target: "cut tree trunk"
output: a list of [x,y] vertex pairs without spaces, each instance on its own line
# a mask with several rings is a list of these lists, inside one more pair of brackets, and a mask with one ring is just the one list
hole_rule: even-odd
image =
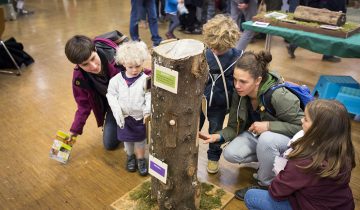
[[346,16],[344,13],[340,12],[336,12],[325,9],[321,9],[303,6],[298,6],[295,11],[294,14],[294,19],[309,22],[314,22],[324,24],[340,26],[344,25],[346,21]]
[[[152,87],[151,91],[152,99],[151,132],[151,139],[150,154],[168,165],[168,174],[166,184],[152,176],[152,198],[156,199],[160,209],[197,209],[200,204],[200,187],[197,177],[198,147],[197,137],[201,102],[202,97],[208,72],[208,67],[205,56],[205,47],[203,43],[199,41],[188,39],[184,39],[163,44],[153,49],[152,57],[152,69],[154,69],[152,77]],[[158,86],[153,82],[158,80],[157,75],[158,65],[168,68],[178,73],[178,78],[177,93],[173,93]]]

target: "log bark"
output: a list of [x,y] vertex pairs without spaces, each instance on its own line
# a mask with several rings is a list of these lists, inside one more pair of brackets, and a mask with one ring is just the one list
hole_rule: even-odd
[[[151,92],[152,96],[151,139],[150,154],[159,159],[168,165],[168,173],[166,185],[154,177],[152,177],[152,198],[156,198],[160,209],[197,209],[200,204],[200,186],[197,177],[198,147],[197,137],[201,102],[202,97],[208,72],[208,67],[205,56],[205,47],[203,43],[199,41],[189,39],[185,39],[163,44],[153,49],[152,62],[153,71]],[[156,65],[160,65],[178,72],[178,88],[176,94],[154,85],[156,70]]]
[[332,25],[341,26],[345,24],[346,20],[346,16],[344,13],[340,12],[336,12],[325,9],[321,9],[303,6],[298,6],[295,11],[294,14],[294,19],[309,22],[316,22],[316,23]]

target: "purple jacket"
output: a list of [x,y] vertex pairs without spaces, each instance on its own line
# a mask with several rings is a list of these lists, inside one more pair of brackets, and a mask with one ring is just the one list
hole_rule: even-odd
[[310,210],[324,209],[353,210],[354,208],[354,201],[352,192],[349,186],[350,176],[345,180],[339,180],[343,176],[347,175],[352,171],[344,169],[336,178],[321,178],[315,173],[306,173],[297,166],[304,166],[309,164],[312,161],[308,159],[298,159],[296,160],[289,160],[284,170],[279,173],[273,180],[269,189],[270,195],[276,200],[284,200],[288,199],[291,205],[292,209],[297,210],[305,209]]
[[[95,98],[93,97],[97,94],[95,90],[90,86],[88,80],[84,77],[82,69],[78,66],[76,66],[73,72],[73,82],[72,80],[73,94],[78,107],[75,116],[75,117],[70,130],[73,133],[82,134],[84,125],[85,125],[87,119],[90,113],[92,109],[97,122],[98,127],[103,126],[105,114],[101,109],[98,104],[95,103]],[[117,67],[114,62],[108,64],[108,73],[111,78],[121,71],[121,67]]]

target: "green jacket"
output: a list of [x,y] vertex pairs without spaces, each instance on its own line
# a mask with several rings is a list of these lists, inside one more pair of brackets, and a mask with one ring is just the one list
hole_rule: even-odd
[[[300,130],[302,129],[301,124],[301,120],[304,116],[304,112],[300,107],[300,101],[296,96],[284,87],[278,88],[273,92],[271,99],[271,103],[276,112],[276,117],[265,111],[260,96],[264,93],[272,86],[276,83],[284,81],[282,79],[273,73],[269,73],[268,79],[260,84],[258,95],[258,102],[260,109],[260,115],[261,121],[269,121],[269,130],[273,132],[285,135],[291,137]],[[251,124],[248,118],[249,98],[248,96],[240,97],[235,90],[232,99],[232,105],[230,108],[228,124],[223,130],[219,131],[226,141],[230,141],[242,132],[248,130]]]

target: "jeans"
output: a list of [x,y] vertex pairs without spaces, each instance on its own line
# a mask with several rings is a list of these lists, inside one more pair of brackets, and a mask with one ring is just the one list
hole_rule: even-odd
[[289,201],[288,200],[280,201],[276,201],[272,198],[267,190],[255,189],[251,189],[246,192],[244,200],[246,205],[249,210],[291,210],[292,208]]
[[[223,126],[224,119],[226,114],[226,108],[222,109],[209,109],[207,115],[209,123],[209,131],[208,129],[209,134],[213,134],[217,131],[222,130]],[[215,143],[209,143],[209,148],[207,152],[208,156],[208,159],[213,161],[217,161],[219,160],[222,153],[221,144],[222,143],[217,142]],[[201,111],[200,120],[200,127],[201,129],[204,123],[205,119],[204,115]]]
[[103,128],[103,144],[106,150],[111,150],[116,149],[120,142],[120,141],[117,140],[117,124],[115,119],[110,109],[109,110],[106,114],[105,118],[105,122]]
[[263,132],[260,136],[256,137],[249,132],[245,131],[233,139],[224,149],[224,158],[228,161],[232,163],[240,163],[259,162],[258,179],[261,185],[265,186],[269,186],[272,180],[275,176],[275,173],[272,171],[275,158],[275,156],[280,156],[288,147],[287,145],[290,140],[290,138],[284,135],[276,133],[269,131]]
[[153,43],[153,47],[159,45],[162,40],[158,33],[158,26],[157,17],[156,13],[155,0],[131,0],[131,4],[130,25],[130,35],[132,40],[140,40],[138,27],[139,17],[138,13],[140,12],[140,9],[144,4],[148,17],[149,28],[151,33],[151,39]]

